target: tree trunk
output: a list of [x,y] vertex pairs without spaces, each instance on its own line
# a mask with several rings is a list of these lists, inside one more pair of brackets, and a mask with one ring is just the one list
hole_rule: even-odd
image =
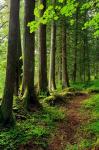
[[[46,93],[48,92],[48,88],[47,73],[47,54],[46,39],[46,25],[42,24],[41,24],[39,28],[39,93],[43,93],[41,92]],[[42,16],[44,14],[46,7],[46,0],[40,0],[40,4],[43,4],[44,8],[43,11],[42,9],[40,15]]]
[[69,81],[68,77],[67,64],[67,53],[66,40],[66,26],[65,19],[63,19],[62,26],[62,87],[64,88],[69,87]]
[[[85,37],[84,37],[84,45],[83,45],[84,47],[83,47],[83,82],[85,82],[86,81],[86,40]],[[84,33],[85,34],[85,33]],[[84,36],[85,36],[85,35]]]
[[58,43],[57,47],[58,45],[59,54],[59,58],[58,62],[57,62],[59,66],[59,70],[58,75],[59,73],[59,79],[58,77],[59,81],[59,84],[62,85],[62,25],[61,27],[62,21],[60,19],[59,26],[59,30],[58,28],[59,34],[58,42],[56,43]]
[[[55,90],[56,89],[55,76],[55,61],[56,47],[56,25],[55,21],[52,21],[51,32],[51,45],[50,60],[50,64],[49,79],[49,89],[51,90]],[[52,4],[55,5],[55,0],[52,0]]]
[[23,65],[22,60],[22,53],[21,40],[20,26],[20,21],[19,19],[18,26],[18,35],[17,48],[17,62],[16,71],[16,75],[15,88],[15,95],[18,96],[19,95],[19,91],[20,85],[22,81],[22,63]]
[[13,119],[12,111],[13,101],[14,88],[15,82],[16,63],[17,59],[17,48],[18,32],[18,28],[19,12],[19,0],[11,0],[10,3],[10,13],[9,28],[8,45],[7,63],[6,76],[4,92],[3,98],[1,106],[0,121],[2,124],[7,125],[11,123],[12,123]]
[[[88,55],[86,56],[87,57],[86,67],[87,67],[86,73],[87,72],[87,80],[88,82],[90,81],[90,51],[89,52],[88,41],[87,40],[86,55]],[[88,40],[88,39],[87,39]]]
[[24,55],[23,64],[23,93],[24,105],[25,109],[30,110],[31,110],[32,107],[38,106],[38,102],[36,96],[36,94],[34,88],[34,67],[35,55],[34,57],[35,53],[35,33],[30,34],[30,31],[28,26],[27,28],[27,24],[32,21],[35,20],[35,15],[34,17],[33,11],[35,7],[35,1],[31,0],[25,0],[25,8],[24,25],[24,47],[23,51]]
[[[85,83],[86,79],[86,73],[87,69],[86,71],[87,67],[88,63],[89,63],[87,59],[88,45],[88,38],[87,33],[88,35],[87,29],[85,29],[83,35],[83,80]],[[85,11],[84,18],[84,23],[86,23],[87,19],[87,11]],[[89,69],[89,68],[88,67],[88,69]]]
[[78,44],[78,15],[79,9],[77,7],[76,16],[75,29],[75,45],[74,58],[74,64],[73,77],[73,81],[76,82],[77,74],[77,58]]

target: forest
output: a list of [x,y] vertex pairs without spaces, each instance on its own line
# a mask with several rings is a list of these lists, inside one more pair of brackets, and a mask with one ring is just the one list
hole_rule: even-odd
[[0,0],[0,150],[99,150],[99,0]]

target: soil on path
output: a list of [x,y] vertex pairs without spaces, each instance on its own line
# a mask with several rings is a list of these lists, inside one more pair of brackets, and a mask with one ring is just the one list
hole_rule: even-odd
[[88,116],[87,115],[83,113],[83,114],[79,111],[81,107],[81,102],[87,99],[88,99],[89,96],[87,94],[83,94],[83,95],[78,96],[73,99],[68,105],[66,109],[66,120],[61,123],[59,123],[57,132],[53,136],[53,137],[50,142],[49,147],[48,146],[47,150],[65,150],[66,145],[69,144],[75,144],[77,139],[76,138],[78,137],[75,137],[76,133],[77,133],[79,128],[81,125],[82,124],[88,120]]

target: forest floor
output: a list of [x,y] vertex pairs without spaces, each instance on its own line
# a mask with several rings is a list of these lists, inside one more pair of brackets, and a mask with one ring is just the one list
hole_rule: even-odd
[[[63,92],[59,95],[51,96],[46,99],[42,101],[43,109],[39,111],[29,113],[29,112],[25,114],[25,113],[21,108],[15,109],[16,123],[15,127],[11,127],[10,130],[8,129],[1,130],[0,135],[0,150],[54,150],[99,150],[99,93],[89,94],[85,92],[71,92],[61,91]],[[48,101],[48,103],[45,102]]]
[[[48,146],[45,148],[44,149],[47,150],[99,150],[99,128],[97,131],[97,129],[99,126],[99,119],[97,122],[97,117],[96,116],[92,117],[91,116],[92,106],[96,107],[95,106],[95,102],[97,106],[97,101],[92,102],[97,95],[91,95],[83,93],[83,94],[80,95],[73,98],[68,104],[69,105],[60,106],[63,111],[64,111],[65,115],[64,119],[62,121],[58,122],[57,123],[56,128],[54,132],[52,132],[51,136],[48,140]],[[44,148],[37,147],[39,148],[35,148],[32,143],[33,142],[29,142],[27,147],[30,150],[34,149],[35,150],[44,150],[42,149]],[[20,150],[24,150],[25,147],[21,147]],[[99,116],[99,111],[98,113],[98,118]],[[87,104],[88,106],[88,107],[86,106]],[[98,97],[99,99],[99,94]],[[94,114],[94,109],[93,112]],[[91,107],[91,111],[90,109]]]
[[68,146],[77,144],[78,140],[80,139],[77,139],[81,137],[77,136],[79,137],[76,137],[78,134],[80,126],[88,121],[88,116],[84,114],[86,113],[82,113],[78,110],[80,110],[82,101],[84,101],[90,97],[86,94],[84,95],[78,96],[73,99],[72,100],[68,105],[66,108],[62,108],[67,110],[65,110],[66,116],[66,120],[61,123],[59,123],[57,130],[57,131],[53,137],[50,144],[48,148],[48,150],[65,150],[66,148],[66,144],[68,149]]
[[56,132],[51,140],[48,150],[99,150],[99,94],[94,95],[90,95],[86,94],[84,95],[78,96],[73,99],[72,99],[66,108],[66,117],[67,119],[61,123],[59,123],[58,127]]

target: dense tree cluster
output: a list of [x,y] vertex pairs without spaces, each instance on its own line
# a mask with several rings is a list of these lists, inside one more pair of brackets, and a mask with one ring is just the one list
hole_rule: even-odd
[[[30,111],[34,107],[38,108],[40,106],[39,101],[37,98],[37,94],[39,95],[41,94],[48,95],[54,90],[60,87],[65,88],[70,87],[72,82],[88,82],[94,78],[98,78],[99,74],[99,0],[60,0],[50,0],[52,1],[42,0],[37,1],[29,0],[24,0],[24,2],[19,0],[10,0],[10,2],[5,1],[5,3],[0,6],[0,11],[4,13],[7,9],[10,16],[9,21],[2,18],[4,17],[2,14],[0,19],[5,21],[0,22],[0,44],[5,38],[8,39],[7,63],[6,72],[5,86],[3,94],[2,102],[0,108],[0,124],[6,125],[13,122],[13,115],[12,111],[13,107],[13,96],[15,95],[20,97],[24,100],[23,106],[26,110]],[[8,21],[9,23],[9,33],[7,37],[7,34],[3,35],[4,31],[1,32],[8,27]],[[23,15],[24,17],[24,26],[23,23]],[[0,53],[2,51],[0,48]]]

